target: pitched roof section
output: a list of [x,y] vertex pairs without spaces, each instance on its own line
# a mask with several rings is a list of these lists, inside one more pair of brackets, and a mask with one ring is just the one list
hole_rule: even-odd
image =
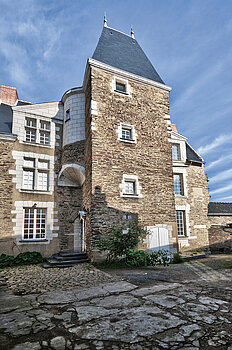
[[[0,105],[0,133],[9,134],[13,133],[12,132],[12,127],[13,115],[12,106],[2,103]],[[17,106],[27,105],[31,103],[19,100],[18,99]]]
[[155,81],[159,83],[164,84],[164,83],[139,45],[136,40],[131,37],[130,36],[108,27],[103,27],[102,33],[92,58],[96,60],[111,66],[125,71],[148,79]]
[[217,215],[232,216],[232,203],[220,202],[210,202],[208,206],[208,215],[212,215],[210,216]]
[[198,155],[190,145],[186,142],[186,156],[188,161],[193,162],[202,163],[204,162],[202,158]]

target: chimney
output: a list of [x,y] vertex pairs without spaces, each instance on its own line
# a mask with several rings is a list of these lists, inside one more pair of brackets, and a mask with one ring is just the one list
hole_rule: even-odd
[[176,124],[172,124],[170,125],[172,130],[173,131],[175,132],[178,133],[178,131],[176,127]]
[[6,104],[11,105],[11,106],[16,105],[17,101],[18,101],[18,97],[17,90],[15,87],[11,87],[3,85],[0,85],[0,103],[2,103]]

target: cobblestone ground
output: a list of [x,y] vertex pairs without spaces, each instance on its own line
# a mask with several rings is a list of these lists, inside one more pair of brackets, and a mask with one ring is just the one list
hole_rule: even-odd
[[[221,349],[232,350],[232,277],[231,270],[215,270],[200,261],[196,261],[162,269],[135,270],[134,276],[140,277],[137,284],[119,281],[119,274],[115,273],[115,277],[104,276],[105,280],[100,285],[98,281],[87,288],[73,287],[68,290],[59,289],[27,295],[16,295],[6,286],[2,286],[0,290],[0,349],[28,350],[53,349],[59,350],[72,349],[132,349],[136,350],[151,349]],[[62,269],[58,272],[63,275],[68,274],[68,269]],[[131,271],[122,278],[131,279],[133,275]],[[116,278],[114,282],[106,279]],[[150,275],[150,279],[146,279],[146,275]],[[143,275],[146,283],[142,283]]]

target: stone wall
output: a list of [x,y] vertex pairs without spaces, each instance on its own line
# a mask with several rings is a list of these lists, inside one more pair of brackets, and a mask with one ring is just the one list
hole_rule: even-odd
[[225,228],[226,231],[230,231],[231,232],[226,232],[222,229],[229,224],[232,224],[232,216],[213,216],[209,215],[208,218],[210,224],[209,233],[209,245],[211,252],[225,252],[232,251],[232,227],[230,228]]
[[204,165],[202,164],[201,166],[195,165],[190,165],[186,168],[187,170],[187,174],[186,178],[187,184],[187,195],[185,198],[181,198],[176,197],[176,205],[184,205],[190,210],[186,215],[186,230],[187,236],[183,238],[181,237],[178,238],[180,249],[181,250],[208,249],[208,230],[209,226],[207,214],[208,214],[208,210],[209,196],[207,182],[207,177],[204,171]]
[[13,230],[13,224],[12,219],[13,217],[11,211],[13,208],[13,191],[14,185],[12,181],[12,175],[9,174],[9,170],[14,168],[14,160],[12,157],[12,149],[14,148],[15,142],[13,141],[0,141],[0,155],[1,153],[0,162],[0,171],[1,175],[0,180],[0,245],[3,239],[7,240],[11,238]]
[[[133,81],[129,81],[131,97],[118,93],[111,92],[111,84],[114,78],[113,74],[108,73],[92,68],[91,73],[91,91],[89,87],[89,94],[95,109],[91,116],[87,115],[86,128],[87,141],[86,156],[92,156],[92,165],[86,164],[86,171],[91,176],[92,182],[88,184],[88,196],[91,196],[91,221],[93,241],[101,234],[107,232],[110,226],[122,223],[123,213],[138,215],[138,222],[145,226],[154,226],[158,224],[170,224],[173,228],[173,242],[176,243],[176,225],[172,167],[171,152],[171,145],[168,141],[167,125],[164,116],[169,113],[169,99],[168,92],[154,87]],[[142,198],[126,198],[120,196],[120,186],[124,174],[137,175],[141,189]],[[120,122],[133,125],[137,134],[137,144],[131,144],[119,141],[117,133]],[[86,111],[90,110],[86,106]]]

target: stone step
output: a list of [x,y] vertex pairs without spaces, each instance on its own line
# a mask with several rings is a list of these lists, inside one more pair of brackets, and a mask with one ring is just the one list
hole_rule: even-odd
[[63,256],[74,256],[78,254],[86,254],[86,252],[76,251],[77,252],[71,251],[60,251],[58,254],[58,255]]
[[76,260],[80,259],[81,260],[85,258],[88,259],[88,257],[86,253],[78,253],[76,254],[70,255],[66,255],[64,256],[59,254],[55,254],[51,257],[53,258],[61,261],[70,260]]

